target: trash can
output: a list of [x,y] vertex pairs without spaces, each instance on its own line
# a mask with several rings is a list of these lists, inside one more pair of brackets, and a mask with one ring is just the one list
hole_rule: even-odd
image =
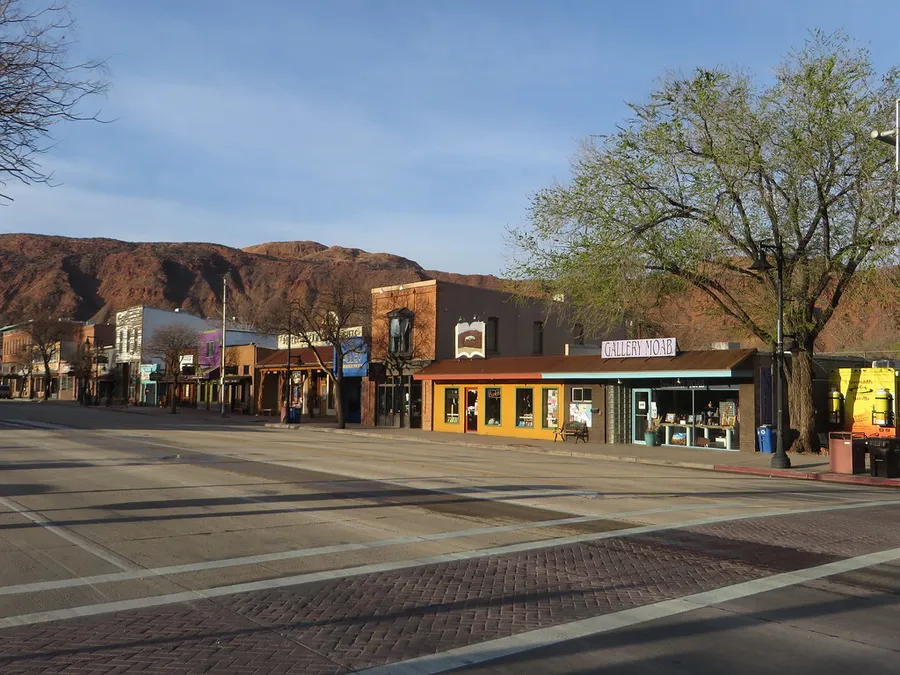
[[288,419],[289,423],[295,424],[300,422],[301,414],[301,408],[297,407],[291,407],[289,410]]
[[898,449],[897,438],[868,438],[868,445],[870,456],[870,473],[872,477],[893,478],[900,478],[900,449]]
[[757,428],[757,436],[758,448],[761,453],[768,454],[774,453],[773,432],[772,425],[764,425]]
[[850,474],[865,473],[865,455],[866,449],[865,438],[858,435],[855,439],[851,432],[832,432],[828,434],[829,440],[828,445],[829,451],[830,469],[831,473]]

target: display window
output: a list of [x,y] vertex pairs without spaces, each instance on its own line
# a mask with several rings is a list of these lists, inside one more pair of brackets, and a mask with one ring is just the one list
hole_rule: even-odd
[[738,390],[709,390],[705,389],[689,390],[666,389],[654,391],[655,419],[663,433],[664,444],[735,450],[739,448]]
[[524,428],[534,428],[533,399],[533,389],[529,388],[521,388],[516,390],[516,426]]
[[486,426],[501,426],[501,389],[498,387],[488,387],[485,391],[485,412]]
[[542,426],[546,429],[555,429],[559,427],[559,392],[558,388],[544,388],[542,391]]
[[455,387],[449,387],[445,389],[445,422],[448,424],[458,424],[460,420],[459,413],[459,388]]

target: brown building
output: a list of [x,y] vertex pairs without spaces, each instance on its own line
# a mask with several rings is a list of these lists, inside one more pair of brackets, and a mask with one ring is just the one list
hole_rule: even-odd
[[113,343],[114,328],[107,324],[87,324],[80,322],[61,320],[58,340],[48,345],[50,373],[45,373],[44,364],[27,322],[3,329],[2,363],[0,367],[0,379],[6,384],[10,384],[13,397],[44,397],[44,379],[49,376],[51,398],[62,400],[75,400],[84,392],[97,394],[99,383],[108,372],[104,348]]
[[[260,387],[261,373],[257,367],[277,352],[273,349],[264,348],[254,344],[226,346],[225,358],[224,399],[227,410],[237,413],[253,414],[257,412],[261,389]],[[198,372],[192,380],[195,386],[197,406],[208,410],[221,408],[221,400],[218,392],[221,385],[221,369],[217,366]]]
[[485,358],[545,355],[562,355],[569,343],[583,344],[583,330],[560,319],[560,311],[549,317],[547,304],[539,300],[520,300],[506,292],[441,281],[425,281],[372,289],[371,363],[362,394],[363,425],[421,427],[423,414],[422,384],[413,378],[414,373],[435,361],[459,358]]
[[[292,408],[300,410],[302,415],[308,417],[323,417],[335,415],[334,391],[330,379],[320,366],[312,348],[302,348],[296,347],[290,351],[290,362],[288,362],[288,349],[274,351],[258,362],[257,385],[255,400],[256,412],[262,415],[281,416],[285,400],[286,385],[289,369],[291,385],[290,394]],[[332,367],[332,349],[328,347],[315,347],[326,366]]]

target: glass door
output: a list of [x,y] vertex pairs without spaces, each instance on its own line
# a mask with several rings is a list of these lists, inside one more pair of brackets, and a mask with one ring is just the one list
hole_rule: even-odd
[[466,409],[466,417],[465,432],[477,432],[478,428],[478,389],[465,389]]
[[632,443],[645,444],[645,434],[648,429],[651,405],[651,390],[647,389],[634,389],[632,392]]

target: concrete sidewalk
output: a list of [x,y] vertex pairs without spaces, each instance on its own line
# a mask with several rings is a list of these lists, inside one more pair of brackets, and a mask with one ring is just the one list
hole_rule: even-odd
[[349,427],[343,430],[315,423],[292,425],[269,423],[265,427],[297,429],[420,443],[494,449],[620,462],[795,479],[870,485],[900,488],[900,479],[877,478],[862,474],[848,475],[831,473],[828,456],[789,453],[792,469],[774,469],[770,467],[772,455],[757,453],[670,447],[648,447],[644,445],[575,443],[571,441],[551,441],[475,435],[452,434],[411,429]]

